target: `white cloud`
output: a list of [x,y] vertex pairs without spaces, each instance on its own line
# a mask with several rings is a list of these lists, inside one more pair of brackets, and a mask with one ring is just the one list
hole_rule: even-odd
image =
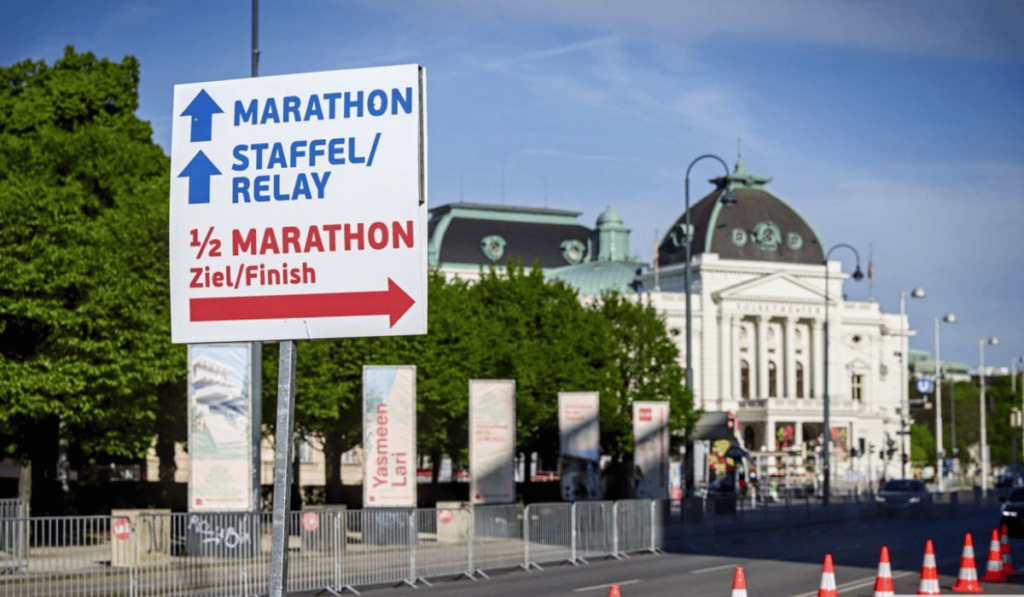
[[[672,36],[690,41],[713,39],[742,39],[912,53],[969,59],[1021,61],[1024,57],[1024,0],[987,0],[981,3],[962,0],[905,0],[898,2],[875,0],[775,0],[768,2],[757,0],[687,0],[649,0],[627,3],[620,0],[520,0],[516,2],[481,2],[474,0],[431,1],[429,12],[418,12],[418,16],[440,21],[457,17],[463,22],[474,21],[488,27],[513,26],[517,21],[584,29],[610,30],[628,33]],[[408,3],[393,3],[394,9],[404,11],[408,17]]]

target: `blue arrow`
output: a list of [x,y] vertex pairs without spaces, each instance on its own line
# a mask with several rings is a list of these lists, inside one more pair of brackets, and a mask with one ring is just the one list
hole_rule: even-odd
[[182,171],[178,176],[189,178],[188,204],[210,203],[210,177],[221,173],[202,151],[199,151],[186,167]]
[[219,106],[203,89],[199,93],[182,113],[181,116],[191,116],[191,133],[190,142],[197,142],[210,141],[212,135],[211,131],[212,127],[212,115],[224,112]]

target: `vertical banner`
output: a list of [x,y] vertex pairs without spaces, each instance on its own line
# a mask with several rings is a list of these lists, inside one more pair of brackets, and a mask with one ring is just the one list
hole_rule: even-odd
[[253,363],[260,357],[259,344],[195,344],[188,348],[188,388],[189,422],[188,434],[190,469],[188,492],[189,511],[251,511],[257,509],[259,440],[258,427],[252,423],[259,420],[260,382],[252,373],[259,370]]
[[566,501],[576,501],[601,499],[600,448],[599,392],[560,392],[558,396],[558,417],[560,436],[559,474],[562,499]]
[[560,451],[562,455],[595,461],[600,459],[599,392],[559,392],[558,397],[558,416],[560,436]]
[[515,380],[470,380],[469,391],[469,420],[471,500],[472,504],[506,504],[516,502],[514,470],[516,437]]
[[669,403],[665,401],[639,401],[633,403],[634,449],[634,471],[633,480],[635,497],[647,499],[667,499],[669,486]]
[[416,446],[416,367],[406,366],[363,366],[364,454],[363,501],[365,507],[417,507]]

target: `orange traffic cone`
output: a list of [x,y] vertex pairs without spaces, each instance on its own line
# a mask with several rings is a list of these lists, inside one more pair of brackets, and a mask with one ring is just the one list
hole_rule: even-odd
[[833,560],[831,554],[826,554],[824,559],[821,583],[816,597],[838,597],[834,569]]
[[735,570],[731,597],[747,597],[746,583],[743,569],[741,566],[737,566]]
[[933,541],[930,539],[926,541],[924,558],[921,569],[919,590],[917,595],[940,595],[941,592],[939,584],[937,567]]
[[952,588],[953,592],[974,593],[980,593],[984,592],[978,582],[977,575],[977,567],[974,554],[972,534],[966,533],[960,564],[960,569],[957,581]]
[[883,545],[881,549],[880,556],[874,589],[873,597],[894,597],[894,585],[891,570],[889,551],[887,546]]
[[1000,541],[998,531],[994,528],[991,533],[990,544],[987,560],[986,570],[981,579],[982,582],[1005,583],[1007,579],[1003,572],[1002,557],[1000,553]]
[[1003,566],[1003,570],[1004,576],[1007,578],[1018,575],[1013,564],[1011,550],[1008,538],[1008,532],[1006,524],[1001,526],[1001,551]]
[[611,584],[609,593],[608,597],[622,597],[620,586],[619,584]]

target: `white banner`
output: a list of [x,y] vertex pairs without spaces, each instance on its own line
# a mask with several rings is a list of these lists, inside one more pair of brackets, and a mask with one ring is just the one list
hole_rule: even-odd
[[642,401],[633,403],[634,451],[634,497],[645,499],[667,499],[669,486],[669,403],[665,401]]
[[363,366],[364,451],[363,507],[417,507],[416,450],[416,366]]
[[599,392],[559,392],[558,397],[558,416],[560,435],[560,451],[563,456],[570,456],[595,461],[600,458]]
[[469,420],[471,500],[475,504],[513,504],[516,500],[514,470],[516,435],[515,396],[515,380],[471,380],[469,388]]
[[252,422],[259,411],[259,380],[253,380],[253,362],[260,352],[248,344],[227,344],[213,345],[189,345],[188,364],[189,429],[188,434],[190,465],[188,510],[195,512],[210,511],[251,511],[259,507],[255,500],[257,478],[258,433],[254,435]]

